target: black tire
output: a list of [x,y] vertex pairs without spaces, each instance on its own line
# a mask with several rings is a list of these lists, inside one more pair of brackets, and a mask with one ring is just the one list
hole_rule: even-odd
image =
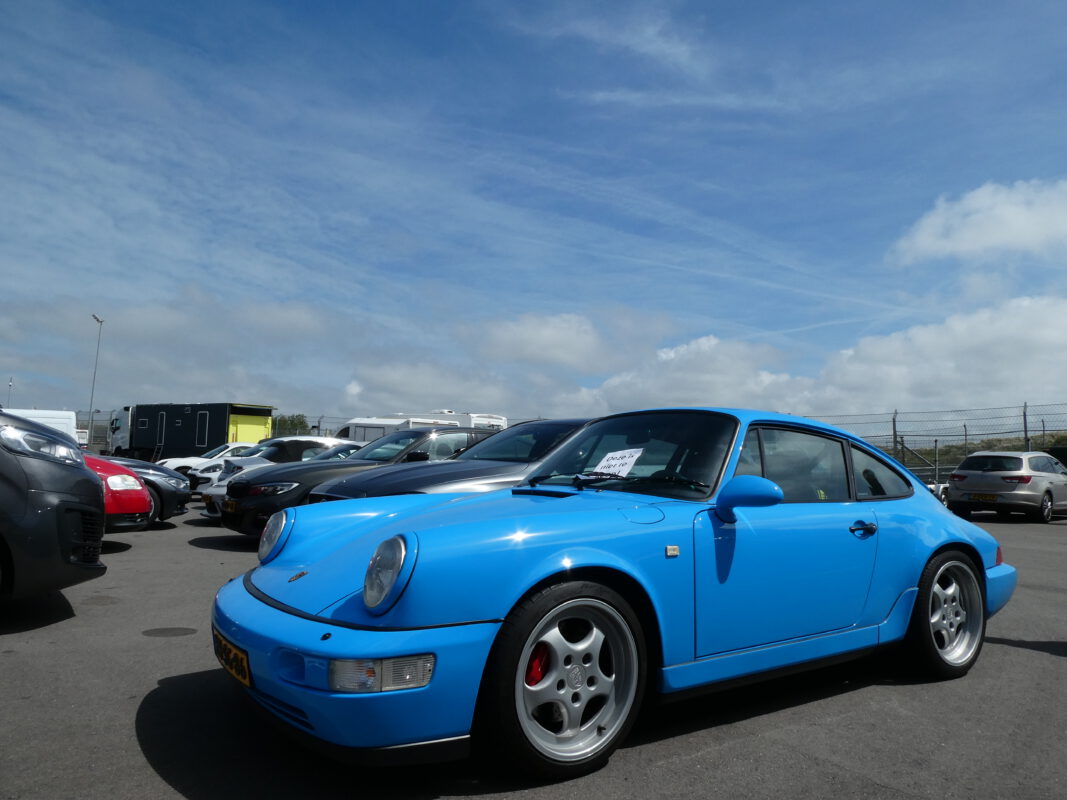
[[157,490],[146,484],[146,488],[150,497],[151,503],[148,515],[148,519],[146,527],[150,527],[158,521],[160,512],[162,508],[162,504],[160,496]]
[[610,588],[591,582],[570,582],[553,585],[521,601],[505,619],[490,656],[479,697],[474,734],[476,751],[490,766],[542,779],[569,779],[601,768],[627,736],[637,716],[648,676],[644,636],[636,615],[624,598]]
[[964,676],[978,659],[984,640],[986,619],[984,590],[977,567],[969,556],[959,551],[945,551],[932,558],[923,570],[906,641],[909,660],[921,675],[937,679],[952,679]]
[[1037,511],[1033,512],[1032,519],[1036,522],[1046,524],[1051,522],[1053,518],[1053,501],[1051,495],[1047,493],[1042,496],[1041,503]]

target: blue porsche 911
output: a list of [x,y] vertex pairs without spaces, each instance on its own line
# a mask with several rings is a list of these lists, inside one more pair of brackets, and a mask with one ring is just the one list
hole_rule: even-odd
[[379,762],[482,754],[539,777],[565,778],[599,768],[624,739],[648,696],[678,693],[902,643],[913,664],[935,680],[965,675],[982,649],[987,619],[1008,603],[1017,579],[993,536],[949,512],[906,468],[849,433],[801,418],[755,411],[678,408],[616,414],[591,423],[555,452],[535,475],[516,487],[478,495],[418,494],[353,500],[290,508],[272,516],[261,539],[258,567],[220,588],[213,608],[214,643],[220,662],[258,703],[300,732]]

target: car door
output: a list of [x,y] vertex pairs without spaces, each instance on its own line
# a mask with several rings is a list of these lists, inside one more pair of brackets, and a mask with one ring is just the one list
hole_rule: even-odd
[[782,488],[785,502],[768,508],[737,508],[737,523],[724,523],[712,512],[698,520],[696,535],[696,645],[698,657],[756,647],[845,629],[856,624],[864,607],[874,567],[877,544],[875,520],[855,501],[850,479],[845,442],[804,430],[770,426],[749,428],[735,474],[757,474],[772,480]]
[[1067,507],[1067,471],[1060,462],[1050,456],[1043,456],[1030,458],[1031,470],[1041,472],[1040,476],[1047,486],[1052,495],[1055,508],[1060,509]]

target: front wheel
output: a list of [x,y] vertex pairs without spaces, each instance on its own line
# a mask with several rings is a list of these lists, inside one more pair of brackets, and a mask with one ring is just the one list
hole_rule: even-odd
[[479,701],[476,745],[496,762],[540,778],[563,779],[587,773],[603,766],[631,729],[637,714],[646,681],[645,641],[638,619],[625,599],[607,587],[586,581],[554,585],[522,601],[505,620],[490,658]]
[[936,678],[947,679],[964,676],[975,663],[982,648],[986,623],[984,597],[976,566],[966,554],[956,551],[948,551],[934,556],[923,571],[908,634],[908,642],[915,665],[920,671]]

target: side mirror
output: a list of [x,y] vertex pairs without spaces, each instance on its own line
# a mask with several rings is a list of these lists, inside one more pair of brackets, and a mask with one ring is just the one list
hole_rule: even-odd
[[430,454],[425,451],[412,451],[405,456],[403,460],[406,462],[413,462],[430,461]]
[[755,475],[740,475],[728,481],[719,492],[716,500],[715,513],[724,522],[733,524],[737,520],[735,509],[739,507],[766,507],[776,505],[782,502],[784,498],[782,489],[770,480]]

